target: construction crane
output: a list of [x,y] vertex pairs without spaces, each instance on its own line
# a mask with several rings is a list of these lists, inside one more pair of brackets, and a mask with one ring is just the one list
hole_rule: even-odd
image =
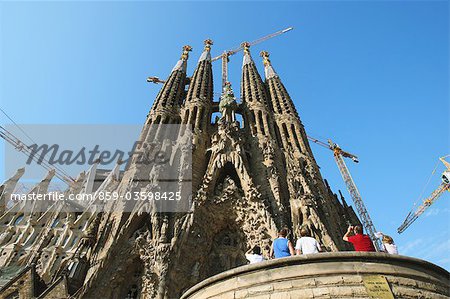
[[376,237],[375,233],[377,232],[357,187],[349,171],[343,158],[350,158],[354,163],[359,163],[357,156],[343,150],[336,144],[330,140],[326,143],[309,136],[307,136],[309,140],[317,144],[327,148],[333,151],[335,160],[340,172],[343,179],[355,205],[359,216],[363,226],[366,232],[371,239],[377,251],[381,251],[383,247],[380,239]]
[[50,164],[47,159],[41,159],[41,157],[37,157],[35,152],[33,150],[17,137],[5,128],[2,126],[0,126],[0,137],[13,146],[18,151],[23,153],[48,171],[55,169],[55,176],[70,186],[75,180],[64,172],[64,171],[55,166]]
[[288,28],[281,30],[263,37],[253,41],[254,42],[244,42],[238,47],[234,49],[226,51],[224,51],[222,55],[212,58],[212,61],[215,61],[219,59],[222,59],[222,89],[225,85],[225,84],[228,80],[228,67],[229,57],[244,49],[244,47],[249,47],[260,43],[272,38],[290,31],[294,28],[292,27],[288,27]]
[[148,77],[146,81],[150,83],[150,82],[156,84],[160,83],[164,83],[165,81],[160,79],[160,78],[152,76],[150,77]]
[[422,204],[415,209],[413,208],[408,214],[406,218],[402,224],[397,230],[399,234],[405,231],[420,215],[424,213],[426,209],[432,205],[445,191],[450,191],[450,163],[445,160],[448,157],[450,157],[449,155],[442,157],[438,159],[443,163],[446,168],[441,177],[442,181],[440,185],[433,191],[429,197],[423,200]]
[[[228,67],[229,57],[235,54],[244,49],[244,46],[249,47],[260,43],[272,38],[290,31],[294,28],[289,26],[288,28],[278,31],[258,39],[251,42],[244,42],[238,47],[234,49],[225,51],[222,54],[211,59],[212,62],[222,59],[222,89],[224,86],[228,79]],[[146,82],[151,82],[156,84],[166,82],[163,80],[161,80],[157,77],[148,77]]]

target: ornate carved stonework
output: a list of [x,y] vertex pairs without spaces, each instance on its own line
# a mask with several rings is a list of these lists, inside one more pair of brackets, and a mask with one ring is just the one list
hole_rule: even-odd
[[[189,211],[177,213],[160,212],[154,204],[140,203],[130,208],[126,202],[108,203],[110,209],[104,211],[92,210],[81,213],[67,212],[62,204],[58,212],[24,215],[18,206],[3,214],[0,220],[5,224],[0,230],[0,266],[32,265],[47,288],[59,286],[75,298],[178,298],[191,286],[215,274],[246,264],[245,252],[250,246],[259,245],[267,256],[271,243],[280,228],[289,228],[291,238],[297,238],[301,227],[306,225],[327,251],[347,250],[341,238],[347,225],[344,219],[358,221],[349,207],[340,203],[323,180],[308,143],[305,131],[290,97],[268,58],[268,53],[264,51],[265,82],[261,79],[250,53],[249,45],[245,43],[240,98],[237,102],[230,84],[226,84],[219,102],[213,101],[213,81],[210,52],[212,40],[205,40],[205,47],[192,76],[188,79],[186,72],[191,47],[185,46],[181,57],[166,80],[151,109],[139,139],[141,144],[131,162],[122,174],[116,167],[94,192],[115,191],[119,193],[163,190],[161,179],[169,170],[177,173],[180,183],[192,169],[192,189],[188,191],[191,205]],[[179,143],[179,148],[173,148],[173,142],[165,139],[161,146],[169,150],[169,164],[150,166],[140,163],[154,137],[165,133],[162,127],[166,124],[181,124],[190,126],[193,132],[192,141]],[[24,170],[20,170],[0,187],[6,195],[13,191]],[[86,191],[86,174],[82,173],[67,192],[79,193]],[[36,188],[41,192],[46,192],[51,172]],[[189,137],[182,128],[177,134],[179,141]],[[221,117],[212,118],[214,112],[221,112]],[[192,166],[186,157],[192,153]]]

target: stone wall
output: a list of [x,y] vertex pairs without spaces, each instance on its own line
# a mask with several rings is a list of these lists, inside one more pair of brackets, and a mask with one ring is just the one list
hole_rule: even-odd
[[367,280],[368,276],[385,277],[394,298],[450,298],[450,276],[449,272],[431,263],[418,259],[397,255],[389,255],[384,253],[338,252],[336,253],[324,253],[291,257],[267,261],[257,264],[243,266],[222,273],[205,280],[185,292],[181,299],[229,298],[371,298],[364,284],[363,279]]

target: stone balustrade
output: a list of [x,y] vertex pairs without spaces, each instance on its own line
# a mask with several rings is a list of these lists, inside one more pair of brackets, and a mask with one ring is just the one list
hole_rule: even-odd
[[182,299],[226,298],[336,298],[382,298],[371,296],[364,282],[372,277],[386,279],[387,283],[385,287],[390,290],[387,298],[450,298],[450,273],[444,269],[424,260],[398,255],[391,255],[383,253],[348,252],[332,252],[298,256],[271,260],[260,263],[240,267],[218,274],[199,283],[188,290],[183,294]]

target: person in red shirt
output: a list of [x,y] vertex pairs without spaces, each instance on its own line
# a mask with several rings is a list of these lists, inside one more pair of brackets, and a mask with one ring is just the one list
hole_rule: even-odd
[[[355,251],[371,252],[375,252],[376,250],[375,249],[372,241],[368,235],[364,234],[361,226],[349,226],[347,233],[343,236],[343,240],[352,243],[354,247]],[[353,235],[349,236],[352,232],[353,232]]]

